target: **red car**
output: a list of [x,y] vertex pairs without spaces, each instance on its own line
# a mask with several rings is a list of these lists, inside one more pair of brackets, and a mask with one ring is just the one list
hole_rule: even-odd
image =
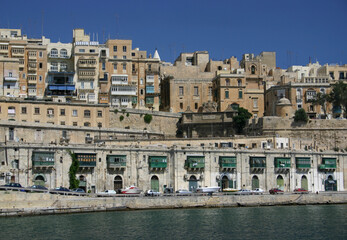
[[269,193],[272,194],[283,194],[284,192],[284,191],[278,188],[273,188],[269,190]]
[[294,191],[294,193],[297,193],[304,194],[308,193],[308,190],[301,188],[296,188]]

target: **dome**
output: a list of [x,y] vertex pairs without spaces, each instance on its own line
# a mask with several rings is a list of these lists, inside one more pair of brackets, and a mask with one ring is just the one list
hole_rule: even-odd
[[280,98],[282,99],[278,100],[276,105],[291,105],[291,103],[289,99],[285,98]]

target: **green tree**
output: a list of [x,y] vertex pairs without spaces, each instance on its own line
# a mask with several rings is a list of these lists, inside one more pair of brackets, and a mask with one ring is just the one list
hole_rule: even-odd
[[338,106],[342,107],[344,114],[346,114],[347,108],[347,84],[346,84],[341,81],[340,81],[334,85],[330,94],[331,100],[330,100],[333,104],[334,106]]
[[72,159],[72,162],[69,171],[69,184],[70,184],[69,188],[71,189],[78,188],[79,186],[79,181],[76,177],[76,173],[77,173],[79,167],[79,163],[77,159],[76,154],[71,152],[69,149],[68,152]]
[[325,117],[327,114],[327,102],[331,102],[331,98],[329,94],[319,93],[321,92],[317,93],[316,98],[309,101],[310,102],[314,105],[319,105],[322,107]]
[[152,115],[150,114],[145,114],[144,118],[144,122],[148,124],[152,121]]
[[124,116],[122,114],[119,118],[120,121],[123,121],[124,120]]
[[300,109],[299,109],[295,112],[294,119],[295,122],[303,122],[307,123],[308,119],[308,117],[304,109],[302,108]]
[[238,133],[242,133],[244,128],[246,125],[248,121],[252,116],[252,114],[248,112],[248,110],[241,107],[239,108],[238,109],[238,115],[234,116],[233,117],[233,123],[235,128],[237,132]]

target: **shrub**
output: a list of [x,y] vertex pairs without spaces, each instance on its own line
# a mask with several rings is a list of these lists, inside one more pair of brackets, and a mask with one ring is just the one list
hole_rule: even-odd
[[152,121],[152,115],[150,114],[145,114],[144,118],[144,122],[148,124]]
[[68,152],[72,159],[72,162],[69,171],[69,184],[70,184],[69,188],[71,189],[78,188],[79,186],[79,181],[76,177],[76,173],[77,173],[79,167],[79,163],[77,159],[76,154],[71,152],[69,149]]
[[296,122],[303,122],[307,123],[308,121],[308,117],[304,109],[300,108],[302,109],[298,109],[295,113],[294,120]]
[[118,109],[115,109],[114,112],[116,115],[118,113]]
[[124,120],[124,116],[122,114],[119,118],[120,121],[123,121]]
[[129,117],[129,113],[127,113],[126,116]]

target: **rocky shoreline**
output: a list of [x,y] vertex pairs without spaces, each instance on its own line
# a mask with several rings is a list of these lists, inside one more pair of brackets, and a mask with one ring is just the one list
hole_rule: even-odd
[[56,214],[81,213],[107,211],[142,210],[147,209],[169,209],[207,207],[205,208],[238,207],[273,206],[288,205],[304,205],[327,204],[347,204],[347,192],[342,192],[333,193],[331,192],[325,192],[317,194],[294,194],[272,195],[265,194],[263,195],[221,195],[217,194],[212,196],[172,196],[150,197],[115,197],[71,196],[54,195],[45,193],[34,193],[30,194],[18,192],[0,192],[0,217],[41,215]]

